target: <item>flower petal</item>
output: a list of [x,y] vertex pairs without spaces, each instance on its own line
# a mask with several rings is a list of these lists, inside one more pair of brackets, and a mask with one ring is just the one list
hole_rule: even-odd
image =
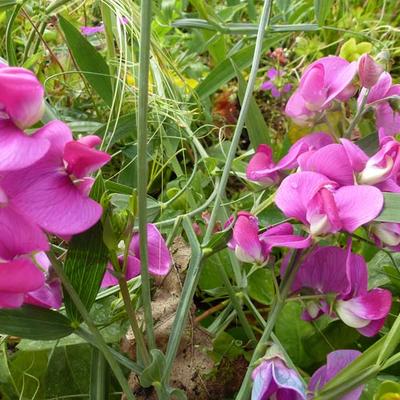
[[0,120],[0,171],[15,170],[21,169],[30,166],[44,156],[50,147],[50,142],[34,135],[31,136],[27,135],[19,129],[11,122],[7,120]]
[[13,258],[22,254],[28,254],[33,252],[42,250],[45,251],[49,249],[49,245],[45,235],[35,223],[25,216],[16,211],[14,207],[9,205],[5,207],[0,207],[0,258],[4,260],[12,260]]
[[312,171],[320,173],[342,185],[352,185],[354,182],[354,177],[353,170],[344,147],[339,144],[330,144],[321,148],[307,157],[299,159],[299,165],[302,171]]
[[42,271],[41,272],[29,258],[19,258],[6,263],[0,263],[0,292],[15,293],[23,293],[38,289],[45,284],[45,277]]
[[383,196],[381,191],[375,187],[364,185],[360,185],[358,186],[347,186],[339,188],[334,194],[334,196],[344,230],[348,232],[354,232],[357,228],[366,223],[369,222],[379,215],[383,206]]
[[[172,265],[172,259],[166,243],[161,234],[154,224],[147,224],[147,234],[148,256],[148,264],[149,272],[154,275],[163,276],[168,274]],[[134,234],[129,248],[133,254],[140,258],[139,234]]]
[[67,172],[77,178],[83,178],[93,172],[96,171],[108,162],[112,158],[108,154],[90,147],[83,143],[76,141],[72,141],[65,144],[63,158],[67,165]]

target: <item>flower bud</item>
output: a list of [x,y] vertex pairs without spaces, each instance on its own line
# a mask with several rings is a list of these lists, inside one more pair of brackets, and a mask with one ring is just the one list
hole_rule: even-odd
[[360,58],[358,62],[358,69],[360,80],[361,86],[369,89],[376,84],[379,78],[383,71],[382,66],[375,62],[373,58],[367,54],[363,54]]

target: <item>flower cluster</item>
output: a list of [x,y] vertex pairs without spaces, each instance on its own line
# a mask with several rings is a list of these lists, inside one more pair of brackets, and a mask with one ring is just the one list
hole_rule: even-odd
[[[400,85],[393,85],[391,76],[366,53],[356,61],[350,62],[340,57],[332,56],[319,59],[306,68],[295,91],[288,100],[285,111],[295,124],[306,126],[311,132],[294,143],[283,158],[274,161],[272,148],[265,144],[260,145],[249,162],[246,172],[247,178],[265,187],[277,186],[275,204],[289,221],[267,228],[260,233],[256,216],[240,210],[235,222],[230,247],[242,262],[265,265],[274,246],[304,249],[291,290],[292,295],[305,296],[302,318],[310,321],[325,315],[343,322],[365,336],[374,336],[381,330],[392,305],[392,292],[381,288],[368,288],[368,269],[363,257],[352,252],[352,234],[361,228],[376,245],[396,251],[400,250],[400,224],[374,222],[375,218],[381,213],[384,202],[383,192],[400,192],[400,144],[394,136],[400,132],[400,115],[395,104],[400,92]],[[287,367],[283,359],[278,357],[267,357],[253,372],[253,399],[283,398],[304,399],[309,398],[340,370],[357,356],[357,352],[340,350],[328,355],[328,364],[316,371],[309,383],[309,395],[296,372]],[[378,148],[367,154],[354,138],[353,131],[367,110],[373,110],[377,132]],[[343,110],[341,103],[351,102],[357,110],[346,131],[344,123],[338,128],[329,125],[325,131],[311,129],[327,119],[330,112]],[[284,257],[280,272],[281,277],[285,276],[291,253]],[[338,244],[337,232],[348,236],[346,249]],[[359,399],[362,390],[358,388],[345,398]],[[291,223],[296,224],[304,235],[297,235]]]
[[61,301],[60,285],[44,252],[49,251],[49,243],[46,234],[53,234],[65,239],[88,229],[98,221],[102,214],[102,207],[88,196],[93,180],[89,175],[111,160],[109,155],[95,148],[101,141],[100,137],[90,135],[75,141],[70,130],[63,122],[56,120],[50,122],[35,131],[27,133],[24,130],[36,124],[42,117],[44,110],[44,90],[34,74],[25,69],[0,65],[0,205],[0,307],[20,307],[24,302],[44,307],[56,308],[60,307]]

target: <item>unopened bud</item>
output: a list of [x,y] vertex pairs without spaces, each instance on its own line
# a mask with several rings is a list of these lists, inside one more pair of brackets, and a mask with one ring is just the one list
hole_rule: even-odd
[[382,66],[375,62],[373,58],[367,54],[363,54],[360,58],[358,62],[358,69],[360,80],[361,86],[369,89],[376,84],[379,78],[383,71]]

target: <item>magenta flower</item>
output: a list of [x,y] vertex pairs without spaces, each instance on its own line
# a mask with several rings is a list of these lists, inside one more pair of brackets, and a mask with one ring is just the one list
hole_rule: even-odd
[[[347,250],[337,247],[318,247],[307,257],[300,267],[291,290],[298,292],[302,290],[312,291],[317,295],[326,295],[334,300],[333,305],[329,304],[326,298],[308,303],[302,318],[312,320],[324,313],[333,316],[337,314],[342,321],[349,326],[355,328],[365,336],[373,336],[379,332],[383,325],[386,317],[390,311],[392,299],[390,291],[378,288],[368,291],[368,272],[366,263],[362,256],[352,253],[350,244]],[[287,263],[283,263],[281,273],[285,273]],[[336,314],[332,313],[332,309]]]
[[377,82],[379,78],[383,71],[383,67],[376,63],[373,58],[366,53],[361,56],[358,61],[358,70],[361,86],[369,89],[373,87]]
[[334,233],[341,230],[352,232],[362,225],[369,222],[378,216],[383,206],[383,196],[380,190],[372,186],[363,185],[338,187],[337,183],[318,173],[305,171],[293,174],[283,180],[276,194],[275,202],[277,206],[287,217],[296,218],[307,226],[312,236]]
[[272,96],[276,98],[280,97],[284,94],[289,92],[293,86],[289,83],[285,83],[280,89],[280,79],[284,74],[284,72],[276,70],[275,68],[272,68],[267,71],[267,77],[270,79],[266,81],[261,85],[260,89],[266,91],[270,91]]
[[95,144],[99,143],[100,139],[92,136],[77,141],[73,141],[72,133],[67,126],[60,121],[52,121],[37,131],[34,137],[48,140],[51,145],[49,150],[44,157],[30,167],[4,174],[0,182],[13,204],[33,221],[46,231],[62,236],[77,234],[88,229],[98,221],[102,213],[102,207],[95,201],[87,197],[87,193],[93,180],[86,175],[93,172],[109,161],[110,155],[93,148]]
[[[91,36],[98,33],[102,33],[106,30],[104,24],[101,24],[97,26],[81,26],[80,29],[81,33],[85,36]],[[129,20],[125,17],[120,17],[119,19],[119,23],[123,25],[124,25],[128,24]]]
[[[307,397],[311,400],[314,396],[318,392],[343,369],[361,355],[361,352],[354,350],[339,350],[331,352],[327,356],[327,364],[319,368],[312,376],[307,389],[313,393]],[[358,400],[362,393],[364,386],[363,384],[340,398],[340,400]]]
[[[391,75],[387,72],[383,72],[380,76],[377,82],[371,89],[367,98],[367,104],[376,103],[375,108],[376,126],[379,132],[381,140],[385,136],[393,136],[400,133],[400,113],[394,110],[388,101],[382,101],[386,98],[393,96],[400,96],[400,85],[392,85],[392,80]],[[358,102],[360,103],[365,94],[366,89],[362,89],[359,96]]]
[[34,260],[45,273],[45,282],[41,287],[33,291],[26,293],[24,299],[24,304],[31,304],[40,307],[47,308],[60,309],[62,302],[62,293],[61,284],[59,279],[52,270],[50,261],[44,252],[41,252],[34,255]]
[[299,249],[308,247],[311,243],[311,238],[305,238],[294,234],[293,227],[288,223],[284,223],[268,229],[263,233],[259,234],[258,220],[254,215],[244,211],[238,213],[233,230],[233,236],[227,246],[235,251],[237,257],[241,262],[264,264],[267,260],[273,247],[279,246]]
[[[168,274],[172,265],[172,258],[165,241],[157,228],[154,224],[147,224],[148,265],[149,271],[152,275],[160,276],[164,276]],[[127,280],[134,278],[140,274],[140,260],[139,237],[139,233],[135,233],[132,238],[129,248],[127,263],[127,268],[125,276]],[[103,279],[102,286],[103,287],[113,286],[118,284],[118,280],[113,273],[113,268],[111,264],[109,264]],[[124,255],[120,255],[119,260],[122,266]]]
[[0,263],[0,308],[18,308],[24,303],[25,295],[30,292],[40,289],[44,285],[45,281],[44,275],[28,257],[20,257],[7,262],[2,260]]
[[339,57],[332,56],[319,59],[307,67],[301,78],[298,89],[293,94],[286,105],[285,111],[287,115],[300,125],[307,124],[309,120],[314,118],[315,114],[329,108],[333,100],[346,101],[353,95],[355,88],[351,83],[357,71],[357,66],[356,62],[350,63]]
[[32,126],[41,119],[44,111],[44,89],[34,74],[30,71],[26,69],[17,67],[9,67],[0,63],[0,111],[4,112],[12,121],[15,125],[22,129]]
[[305,388],[297,372],[287,367],[286,363],[278,356],[267,358],[257,367],[256,367],[252,373],[253,384],[251,400],[266,400],[275,398],[281,400],[306,400],[306,393]]
[[251,159],[246,170],[246,175],[248,179],[262,183],[268,186],[276,183],[279,179],[279,171],[290,170],[298,167],[298,158],[304,154],[310,154],[314,151],[330,144],[333,143],[332,138],[327,134],[323,132],[316,132],[305,136],[297,141],[289,150],[287,155],[282,158],[276,165],[273,161],[272,154],[272,150],[268,145],[263,144],[258,147],[256,153]]

